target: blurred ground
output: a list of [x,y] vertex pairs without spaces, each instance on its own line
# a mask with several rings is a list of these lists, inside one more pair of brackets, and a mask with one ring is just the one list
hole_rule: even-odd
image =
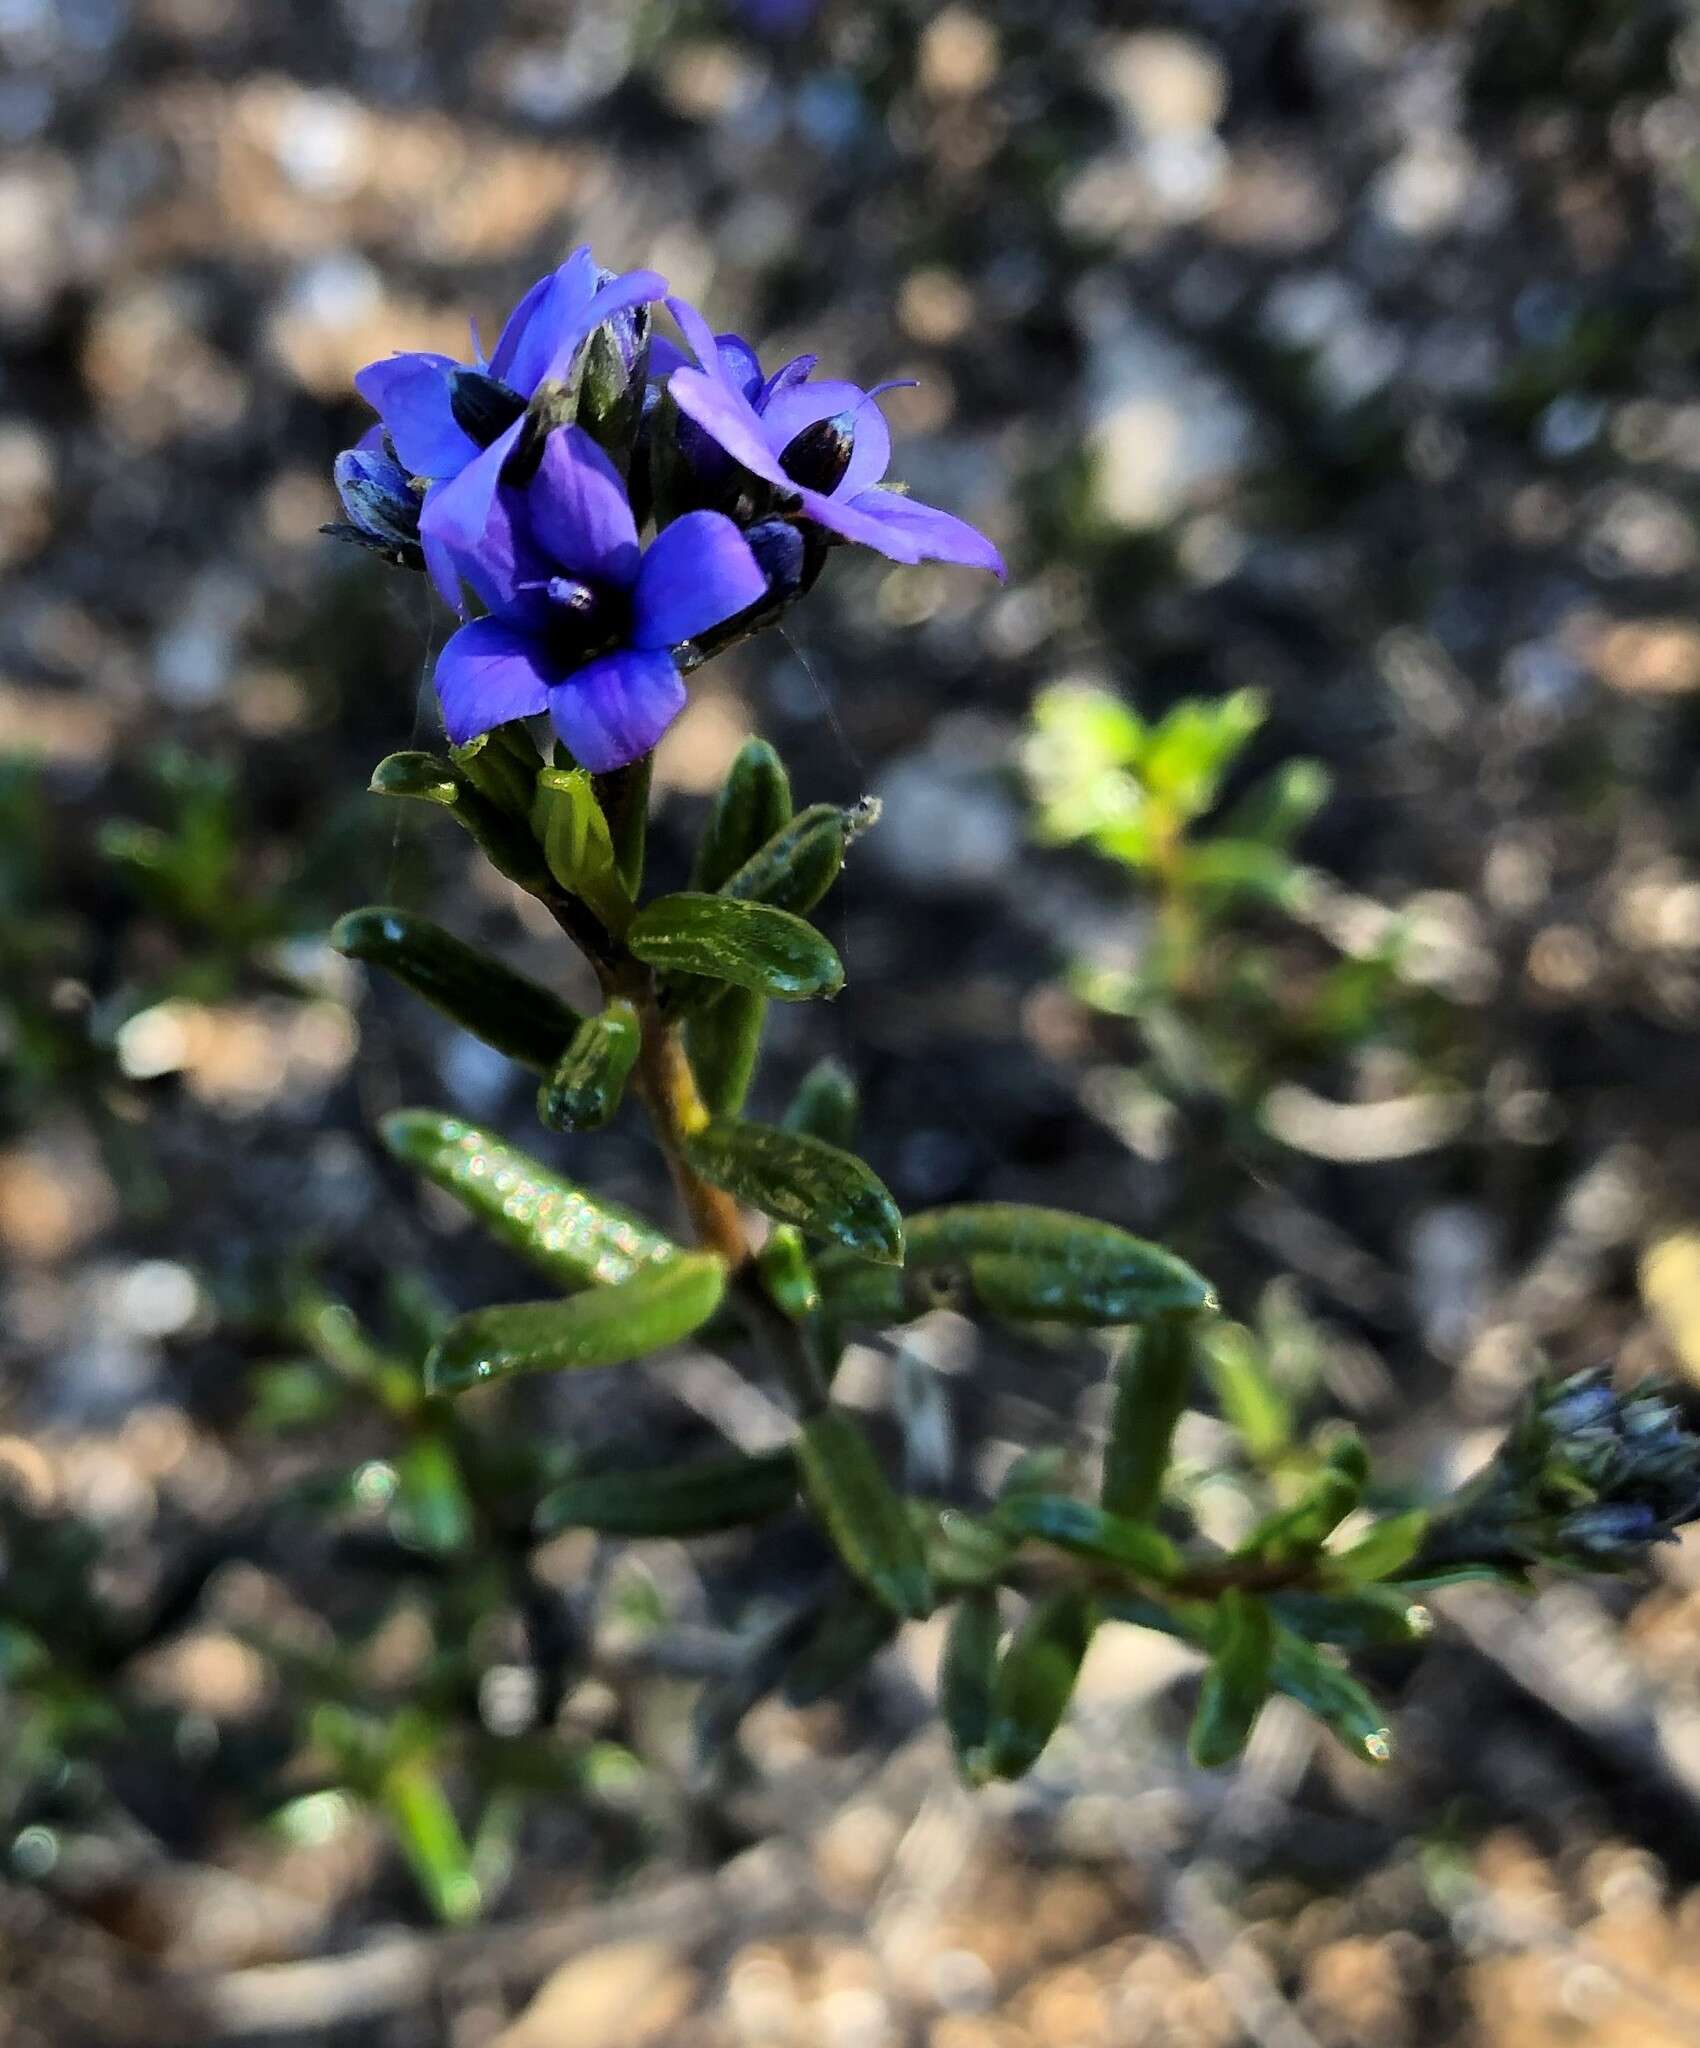
[[[497,1297],[503,1267],[380,1163],[367,1131],[397,1101],[441,1101],[524,1134],[524,1077],[330,957],[324,927],[356,901],[408,901],[546,973],[550,941],[431,829],[361,797],[373,759],[431,734],[424,593],[320,539],[330,459],[363,425],[349,374],[392,345],[458,347],[573,241],[661,271],[726,325],[857,375],[920,378],[888,399],[902,476],[995,534],[1014,567],[1001,594],[958,572],[839,562],[789,633],[710,669],[662,753],[658,863],[680,874],[703,797],[753,724],[777,739],[805,796],[887,798],[842,896],[850,991],[831,1011],[781,1020],[762,1100],[834,1049],[866,1080],[872,1159],[907,1205],[989,1194],[1066,1202],[1169,1236],[1248,1314],[1282,1273],[1327,1387],[1412,1471],[1444,1478],[1509,1412],[1535,1354],[1700,1372],[1700,1123],[1693,1035],[1700,1008],[1697,231],[1700,43],[1674,4],[1291,4],[609,7],[356,0],[3,0],[0,29],[0,750],[44,765],[0,790],[12,1043],[0,1045],[0,1464],[38,1505],[73,1505],[107,1532],[113,1579],[146,1590],[278,1470],[242,1417],[279,1271],[300,1263],[360,1301],[388,1268],[431,1265],[460,1303]],[[1700,1880],[1700,1569],[1687,1546],[1646,1586],[1456,1603],[1403,1694],[1400,1762],[1373,1781],[1272,1713],[1243,1780],[1205,1783],[1178,1761],[1174,1665],[1132,1640],[1030,1788],[973,1802],[953,1790],[916,1689],[929,1649],[907,1642],[848,1710],[757,1713],[752,1782],[709,1820],[658,1827],[604,1912],[618,1859],[546,1816],[528,1829],[494,1932],[431,1937],[375,1838],[280,1850],[198,1767],[131,1790],[130,1832],[44,1885],[20,1834],[0,1902],[0,2030],[23,2044],[198,2039],[735,2044],[1464,2043],[1523,2048],[1700,2040],[1693,1937]],[[1400,915],[1452,1023],[1437,1066],[1470,1103],[1464,1125],[1392,1150],[1303,1118],[1258,1144],[1199,1110],[1167,1147],[1131,1147],[1095,1081],[1138,1047],[1061,988],[1064,963],[1138,949],[1140,907],[1098,870],[1027,846],[1017,759],[1036,687],[1104,679],[1145,707],[1256,684],[1274,704],[1259,758],[1320,756],[1337,790],[1307,845],[1339,922]],[[948,1328],[936,1335],[968,1440],[991,1457],[1074,1414],[1086,1378]],[[222,1737],[259,1717],[270,1680],[231,1628],[268,1590],[241,1579],[158,1658],[155,1693]],[[201,901],[139,895],[100,826],[182,822],[164,741],[236,775],[183,829],[229,845]],[[1382,1053],[1299,1075],[1309,1101],[1376,1108],[1435,1078]],[[611,1193],[656,1200],[638,1134],[622,1123],[584,1171]],[[630,1741],[647,1713],[664,1756],[677,1711],[592,1695],[568,1710]],[[343,1958],[319,1978],[252,1975],[264,1961]],[[564,1396],[550,1424],[596,1433],[595,1404]],[[1296,983],[1311,970],[1306,934],[1275,935]]]

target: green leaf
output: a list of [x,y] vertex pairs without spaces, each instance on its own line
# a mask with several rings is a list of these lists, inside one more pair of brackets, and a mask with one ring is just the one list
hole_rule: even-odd
[[1220,821],[1224,836],[1237,840],[1255,840],[1285,848],[1301,834],[1327,802],[1333,782],[1324,764],[1312,759],[1296,759],[1283,764],[1255,785]]
[[820,1306],[820,1294],[800,1232],[793,1225],[777,1224],[756,1256],[756,1263],[768,1295],[785,1315],[799,1322],[814,1313]]
[[813,910],[827,894],[842,868],[847,844],[877,819],[878,803],[867,799],[850,809],[826,803],[812,805],[787,823],[721,884],[721,892],[733,898],[767,904],[801,915]]
[[1215,1304],[1209,1284],[1181,1259],[1112,1225],[1058,1210],[1014,1204],[964,1204],[924,1212],[907,1219],[908,1266],[915,1271],[954,1267],[964,1271],[979,1307],[1013,1319],[1046,1320],[1085,1325],[1113,1325]]
[[767,1006],[765,998],[744,988],[725,988],[713,1000],[686,1015],[685,1048],[704,1103],[715,1115],[736,1115],[743,1106],[758,1065]]
[[593,790],[607,822],[619,874],[628,897],[635,902],[642,885],[647,851],[649,798],[654,755],[648,754],[620,769],[593,777]]
[[797,1710],[810,1707],[844,1689],[895,1635],[899,1618],[883,1600],[877,1598],[857,1584],[842,1585],[824,1606],[815,1625],[785,1669],[784,1690],[785,1702]]
[[1263,1351],[1250,1331],[1241,1323],[1223,1321],[1215,1323],[1203,1333],[1198,1349],[1199,1362],[1212,1387],[1224,1418],[1239,1436],[1251,1460],[1260,1466],[1277,1461],[1291,1445],[1293,1424],[1291,1404],[1272,1378]]
[[537,775],[531,822],[554,880],[584,902],[611,933],[623,935],[632,917],[632,905],[613,845],[609,825],[596,796],[591,776],[582,769],[546,768]]
[[999,1577],[1017,1550],[1019,1539],[992,1517],[972,1515],[959,1508],[910,1502],[911,1517],[921,1538],[934,1583],[956,1592],[987,1585]]
[[390,1153],[463,1203],[491,1234],[564,1288],[617,1284],[682,1256],[681,1248],[631,1213],[591,1195],[489,1132],[438,1111],[416,1109],[394,1112],[382,1120],[379,1131]]
[[742,746],[711,809],[692,867],[690,885],[693,891],[712,893],[785,825],[792,815],[792,801],[787,773],[777,753],[766,741],[753,737]]
[[434,1913],[444,1922],[459,1923],[477,1918],[484,1902],[466,1841],[439,1775],[426,1758],[414,1755],[390,1766],[379,1781],[378,1797],[415,1879]]
[[397,1489],[390,1507],[390,1523],[401,1540],[434,1555],[449,1555],[464,1548],[473,1535],[473,1515],[456,1458],[444,1436],[434,1431],[416,1438],[396,1459]]
[[1139,1522],[1149,1521],[1158,1511],[1175,1433],[1191,1382],[1197,1343],[1194,1319],[1175,1317],[1155,1321],[1128,1338],[1112,1369],[1112,1406],[1099,1500],[1106,1509]]
[[550,880],[542,852],[526,825],[484,794],[459,762],[423,752],[403,752],[386,757],[375,770],[369,787],[376,794],[421,800],[444,808],[470,834],[498,871],[532,894],[547,889]]
[[1390,1734],[1383,1711],[1369,1693],[1340,1666],[1287,1628],[1276,1626],[1271,1676],[1273,1687],[1292,1698],[1318,1718],[1358,1759],[1384,1765],[1391,1757]]
[[996,1589],[988,1587],[966,1593],[954,1607],[945,1643],[938,1680],[939,1704],[959,1771],[971,1783],[980,1781],[985,1764],[984,1749],[990,1737],[1000,1629]]
[[451,749],[451,758],[459,771],[485,798],[500,809],[521,820],[528,817],[541,760],[525,726],[512,721]]
[[888,1263],[877,1263],[830,1245],[817,1253],[813,1261],[815,1280],[820,1291],[822,1312],[829,1321],[842,1325],[882,1328],[911,1318],[920,1311],[906,1301],[903,1273]]
[[828,1238],[866,1259],[896,1265],[904,1256],[904,1225],[899,1211],[885,1186],[858,1157],[824,1141],[737,1119],[715,1119],[683,1141],[686,1160],[703,1177],[779,1221],[794,1224],[807,1235]]
[[1315,1555],[1331,1531],[1359,1505],[1368,1474],[1367,1452],[1355,1434],[1345,1433],[1329,1446],[1322,1469],[1308,1482],[1296,1503],[1264,1521],[1234,1553],[1237,1557],[1256,1558],[1272,1563],[1295,1562]]
[[429,920],[393,906],[369,906],[346,913],[332,928],[329,941],[340,953],[386,970],[471,1034],[522,1064],[546,1072],[582,1022],[575,1012],[548,990],[460,940]]
[[1409,1645],[1423,1641],[1433,1631],[1434,1619],[1426,1605],[1414,1599],[1407,1588],[1373,1584],[1348,1593],[1284,1592],[1271,1595],[1269,1604],[1274,1616],[1306,1641],[1332,1643],[1349,1650]]
[[636,1008],[623,998],[611,998],[600,1013],[582,1022],[540,1087],[537,1098],[538,1116],[547,1127],[563,1131],[598,1129],[614,1115],[641,1047],[642,1025]]
[[1214,1651],[1201,1687],[1188,1743],[1193,1760],[1202,1768],[1218,1768],[1236,1759],[1246,1746],[1254,1722],[1269,1693],[1275,1631],[1267,1607],[1259,1600],[1230,1586],[1216,1603]]
[[826,1408],[804,1421],[797,1442],[797,1456],[808,1497],[840,1556],[856,1578],[871,1588],[896,1614],[923,1617],[931,1608],[932,1592],[921,1543],[860,1426],[841,1408]]
[[1200,815],[1212,805],[1228,768],[1267,718],[1267,701],[1262,692],[1244,688],[1218,700],[1187,698],[1174,705],[1148,734],[1140,766],[1141,779],[1152,792],[1172,803],[1186,819]]
[[450,809],[460,801],[463,779],[456,774],[452,763],[437,755],[420,751],[403,751],[386,756],[374,769],[369,786],[372,793],[429,802]]
[[522,1373],[584,1369],[619,1364],[679,1342],[705,1323],[718,1306],[725,1288],[725,1267],[709,1254],[681,1253],[665,1265],[621,1282],[581,1293],[566,1301],[529,1303],[478,1310],[457,1320],[432,1349],[425,1362],[426,1387],[434,1394],[450,1394]]
[[1019,1778],[1036,1763],[1065,1715],[1090,1640],[1094,1618],[1090,1597],[1078,1590],[1064,1590],[1034,1603],[1000,1659],[994,1679],[991,1729],[984,1749],[984,1777],[1005,1779]]
[[792,1133],[815,1137],[847,1150],[854,1145],[859,1115],[858,1089],[846,1066],[831,1056],[817,1063],[804,1078],[783,1117],[781,1126]]
[[565,1528],[586,1528],[605,1534],[633,1537],[681,1537],[717,1532],[769,1519],[795,1503],[799,1483],[795,1458],[788,1447],[757,1454],[728,1456],[675,1467],[595,1472],[577,1476],[552,1490],[538,1506],[533,1525],[535,1534],[547,1537]]
[[765,996],[790,1001],[835,994],[843,987],[843,968],[833,947],[804,920],[784,911],[723,896],[687,892],[657,899],[635,917],[625,937],[633,955],[659,970],[733,984]]
[[1432,1516],[1426,1509],[1416,1509],[1376,1521],[1354,1545],[1326,1557],[1322,1566],[1329,1585],[1359,1586],[1394,1577],[1419,1554],[1428,1536]]
[[1125,1568],[1158,1580],[1172,1576],[1179,1568],[1180,1557],[1173,1543],[1150,1525],[1114,1514],[1062,1494],[1024,1491],[1002,1501],[995,1514],[998,1524],[1016,1535],[1039,1539],[1072,1553]]

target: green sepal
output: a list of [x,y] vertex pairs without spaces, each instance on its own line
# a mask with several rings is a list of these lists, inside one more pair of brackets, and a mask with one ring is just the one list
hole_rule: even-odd
[[786,1667],[783,1686],[786,1703],[796,1709],[808,1708],[837,1693],[858,1676],[895,1635],[899,1619],[890,1606],[857,1584],[845,1584],[823,1605],[816,1623]]
[[709,1003],[688,1013],[685,1024],[686,1052],[705,1104],[715,1115],[735,1115],[742,1109],[757,1068],[766,1013],[766,998],[745,988],[725,988]]
[[963,1204],[920,1213],[907,1220],[908,1264],[917,1271],[957,1268],[964,1274],[978,1307],[1012,1319],[1043,1320],[1091,1326],[1114,1325],[1214,1305],[1209,1284],[1180,1258],[1115,1226],[1060,1210],[1013,1204]]
[[1382,1765],[1391,1757],[1390,1733],[1384,1713],[1372,1696],[1349,1673],[1289,1629],[1277,1625],[1270,1679],[1275,1689],[1296,1700],[1321,1721],[1358,1758]]
[[721,892],[736,899],[765,903],[804,916],[824,899],[842,868],[847,844],[878,817],[878,804],[869,799],[851,809],[824,803],[811,805],[788,822],[720,884]]
[[1171,1577],[1180,1569],[1180,1555],[1173,1543],[1146,1522],[1131,1520],[1059,1493],[1020,1492],[999,1503],[995,1518],[1001,1527],[1022,1537],[1041,1540],[1077,1555],[1118,1566],[1159,1581]]
[[788,1318],[800,1322],[819,1308],[821,1297],[801,1234],[792,1224],[776,1225],[756,1256],[756,1264],[767,1294]]
[[330,944],[339,952],[389,972],[449,1018],[498,1051],[535,1070],[546,1072],[581,1025],[578,1015],[550,991],[457,938],[432,921],[395,906],[366,906],[339,917],[330,934]]
[[627,474],[640,423],[650,349],[648,314],[639,312],[643,323],[638,348],[629,363],[611,324],[606,322],[593,331],[584,349],[576,420],[608,455],[623,479]]
[[1013,1779],[1024,1775],[1038,1760],[1066,1714],[1096,1620],[1091,1600],[1085,1592],[1068,1588],[1034,1603],[1003,1653],[994,1676],[991,1727],[983,1750],[985,1778]]
[[984,1772],[985,1750],[991,1731],[1000,1629],[997,1595],[992,1587],[967,1592],[953,1608],[938,1677],[939,1710],[948,1732],[959,1773],[970,1783],[979,1782]]
[[1199,1347],[1199,1363],[1214,1392],[1224,1420],[1235,1430],[1253,1464],[1266,1465],[1279,1458],[1291,1445],[1293,1425],[1291,1404],[1270,1373],[1261,1345],[1243,1324],[1223,1320],[1210,1327]]
[[858,1157],[824,1141],[737,1119],[719,1117],[685,1138],[683,1148],[689,1164],[705,1178],[780,1222],[793,1224],[808,1236],[828,1238],[865,1259],[897,1266],[904,1258],[904,1226],[899,1210],[885,1186]]
[[529,818],[535,779],[542,762],[525,726],[511,721],[450,749],[450,757],[462,774],[487,800],[511,816],[523,820]]
[[861,1426],[841,1408],[828,1407],[807,1418],[800,1429],[796,1450],[805,1490],[830,1539],[851,1573],[897,1614],[919,1618],[931,1610],[932,1591],[922,1546],[902,1503],[886,1477]]
[[1216,1602],[1211,1661],[1203,1678],[1189,1737],[1191,1758],[1202,1768],[1217,1768],[1232,1762],[1244,1750],[1256,1718],[1269,1694],[1275,1630],[1268,1610],[1262,1601],[1230,1586]]
[[1330,1586],[1361,1586],[1396,1577],[1420,1552],[1427,1539],[1432,1519],[1428,1510],[1419,1508],[1377,1520],[1357,1541],[1344,1550],[1329,1554],[1322,1562],[1322,1575]]
[[702,1326],[720,1305],[727,1273],[721,1261],[709,1254],[681,1253],[667,1264],[611,1286],[588,1290],[564,1301],[528,1303],[478,1310],[457,1320],[427,1355],[424,1371],[427,1390],[434,1394],[451,1394],[523,1373],[586,1369],[623,1363],[679,1342]]
[[580,1131],[602,1127],[616,1111],[641,1047],[642,1027],[636,1007],[622,998],[611,998],[600,1013],[583,1021],[537,1091],[537,1110],[541,1121],[549,1128],[562,1131]]
[[593,1472],[571,1478],[551,1491],[539,1504],[533,1522],[533,1533],[544,1538],[567,1528],[585,1528],[601,1533],[635,1538],[692,1536],[718,1532],[770,1519],[796,1502],[799,1484],[795,1458],[788,1447],[757,1454],[726,1456],[668,1468]]
[[375,769],[369,786],[373,793],[424,801],[445,809],[470,834],[495,868],[530,894],[547,891],[550,879],[541,849],[526,824],[482,792],[462,764],[442,756],[413,751],[388,755]]
[[691,890],[712,893],[791,819],[792,801],[787,773],[776,751],[764,739],[752,738],[741,747],[712,806],[697,848],[690,879]]
[[1323,1467],[1306,1485],[1299,1499],[1289,1508],[1266,1519],[1233,1554],[1274,1563],[1294,1562],[1316,1555],[1328,1535],[1359,1505],[1368,1474],[1368,1456],[1356,1434],[1344,1434],[1328,1447]]
[[1112,1367],[1112,1404],[1100,1494],[1101,1505],[1113,1512],[1143,1522],[1157,1513],[1176,1429],[1190,1386],[1196,1351],[1195,1318],[1169,1317],[1154,1321],[1130,1336]]
[[495,1135],[452,1116],[425,1108],[393,1112],[380,1122],[380,1135],[391,1154],[461,1202],[497,1238],[565,1289],[614,1285],[683,1256],[681,1247],[630,1212],[591,1195]]
[[530,820],[554,881],[584,902],[608,931],[618,937],[624,934],[632,916],[632,902],[617,859],[608,823],[587,770],[549,767],[537,774]]
[[[788,912],[719,895],[683,892],[655,900],[633,919],[625,936],[633,955],[658,970],[736,986],[774,999],[793,1001],[835,995],[844,985],[843,965],[829,942],[802,919]],[[709,990],[691,992],[700,1001]]]
[[1433,1631],[1434,1618],[1425,1604],[1413,1598],[1409,1589],[1391,1585],[1367,1585],[1355,1591],[1335,1593],[1300,1591],[1272,1593],[1269,1603],[1273,1615],[1306,1641],[1331,1643],[1348,1650],[1411,1645],[1425,1640]]
[[803,1079],[782,1119],[782,1127],[794,1133],[815,1137],[847,1150],[855,1144],[859,1117],[859,1096],[855,1081],[843,1063],[829,1056],[816,1064]]

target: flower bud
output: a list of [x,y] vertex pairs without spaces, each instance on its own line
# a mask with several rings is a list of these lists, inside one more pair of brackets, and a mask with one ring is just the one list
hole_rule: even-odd
[[398,565],[416,569],[425,567],[419,540],[420,499],[405,473],[386,450],[358,447],[339,453],[334,466],[334,480],[348,523],[331,523],[320,529],[333,537],[350,540],[379,552]]

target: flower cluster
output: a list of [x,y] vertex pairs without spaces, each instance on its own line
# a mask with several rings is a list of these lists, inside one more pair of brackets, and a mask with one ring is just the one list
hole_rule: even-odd
[[[875,389],[815,376],[816,357],[803,355],[768,374],[743,337],[718,334],[653,271],[607,272],[582,247],[520,300],[486,361],[474,330],[471,363],[428,352],[403,352],[367,366],[355,380],[379,421],[335,466],[348,523],[329,529],[428,574],[464,621],[438,657],[435,682],[449,738],[462,744],[499,725],[544,713],[578,765],[604,773],[646,755],[685,704],[685,674],[718,648],[766,623],[814,582],[832,545],[860,543],[901,564],[935,559],[1005,573],[996,548],[968,524],[885,483],[892,445]],[[652,332],[652,307],[664,301],[682,342]]]
[[1556,1564],[1580,1570],[1634,1563],[1650,1543],[1671,1539],[1679,1527],[1700,1517],[1700,1445],[1672,1404],[1655,1393],[1619,1394],[1605,1369],[1578,1373],[1539,1392],[1484,1472],[1437,1517],[1422,1562],[1434,1568],[1453,1561]]

